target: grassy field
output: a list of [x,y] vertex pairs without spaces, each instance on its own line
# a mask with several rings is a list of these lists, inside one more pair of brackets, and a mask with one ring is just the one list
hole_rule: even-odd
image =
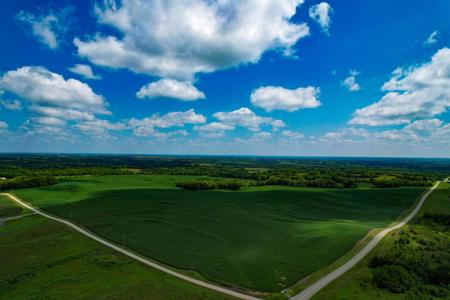
[[0,219],[2,218],[20,215],[26,212],[26,209],[23,208],[17,205],[5,197],[0,195]]
[[[316,300],[327,300],[358,299],[377,300],[382,299],[391,300],[416,299],[443,299],[438,297],[426,296],[422,296],[400,293],[392,293],[384,289],[378,288],[373,281],[373,269],[369,268],[369,263],[374,256],[384,255],[396,247],[402,232],[412,233],[416,240],[430,241],[435,244],[437,240],[445,238],[445,233],[421,224],[417,224],[413,221],[414,225],[405,227],[390,234],[384,238],[371,254],[370,254],[353,269],[333,282],[317,294],[313,299]],[[420,218],[424,213],[437,213],[450,215],[450,183],[442,183],[430,196],[425,204],[419,212],[416,218]],[[447,240],[450,238],[447,233]],[[433,255],[438,255],[435,251]]]
[[175,181],[196,179],[176,176],[115,176],[70,178],[55,186],[22,190],[16,190],[18,196],[53,213],[75,221],[109,239],[170,266],[186,270],[195,270],[207,279],[229,285],[260,291],[274,292],[289,286],[310,273],[331,263],[351,249],[357,241],[373,228],[386,226],[412,205],[424,190],[420,188],[335,190],[331,189],[308,189],[273,187],[250,187],[237,192],[219,191],[191,192],[175,188]]
[[167,300],[174,299],[233,299],[230,297],[201,288],[137,263],[136,262],[105,247],[58,223],[39,216],[31,216],[18,220],[9,222],[0,228],[0,299],[4,300],[39,299],[127,299],[131,300],[150,299]]

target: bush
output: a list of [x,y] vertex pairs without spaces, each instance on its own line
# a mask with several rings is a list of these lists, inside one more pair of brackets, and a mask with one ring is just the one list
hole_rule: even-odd
[[393,293],[404,293],[406,292],[416,285],[416,279],[406,269],[401,266],[397,265],[384,265],[386,266],[375,268],[374,273],[373,280],[377,287],[388,290]]

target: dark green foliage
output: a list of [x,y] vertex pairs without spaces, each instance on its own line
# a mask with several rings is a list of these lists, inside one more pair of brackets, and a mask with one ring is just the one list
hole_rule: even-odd
[[406,269],[401,266],[397,265],[385,265],[374,270],[373,280],[378,287],[386,289],[393,293],[403,293],[411,289],[416,283],[415,279]]
[[360,158],[279,158],[257,157],[184,157],[170,156],[162,157],[139,155],[131,156],[109,155],[68,155],[2,154],[0,158],[0,177],[13,178],[21,176],[69,176],[92,175],[126,175],[138,173],[145,174],[186,175],[204,176],[228,178],[251,179],[258,185],[278,185],[304,187],[339,188],[354,188],[361,184],[387,188],[403,186],[426,186],[443,176],[442,172],[450,169],[450,160],[418,159],[392,159]]
[[22,176],[11,178],[13,179],[0,180],[0,190],[4,190],[24,188],[36,187],[52,185],[57,183],[57,180],[53,176],[49,175],[45,175],[43,176],[31,176],[33,177],[26,176]]
[[183,188],[187,190],[197,191],[198,190],[212,190],[216,189],[227,190],[240,190],[240,188],[244,185],[240,182],[235,180],[233,181],[214,181],[210,180],[208,181],[204,180],[201,180],[197,181],[189,181],[177,182],[176,185],[178,187]]
[[381,255],[374,256],[369,263],[369,267],[373,269],[373,280],[377,287],[389,290],[394,293],[404,293],[408,291],[413,295],[430,295],[436,297],[442,297],[443,294],[450,296],[450,291],[448,288],[450,284],[450,238],[441,232],[447,232],[449,228],[449,215],[425,213],[417,222],[414,226],[401,232],[395,240],[388,252]]
[[419,174],[403,174],[400,176],[396,176],[392,178],[376,178],[370,181],[374,186],[382,188],[391,188],[405,186],[429,186],[433,183],[429,177],[425,177]]
[[450,227],[450,215],[446,214],[434,213],[425,213],[422,218],[423,221],[427,223],[433,223],[437,225],[441,225],[443,226]]

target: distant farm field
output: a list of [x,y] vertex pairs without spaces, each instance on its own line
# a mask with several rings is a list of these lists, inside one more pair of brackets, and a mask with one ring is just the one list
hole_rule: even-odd
[[314,271],[329,264],[347,252],[371,229],[387,225],[412,206],[424,188],[368,189],[341,190],[331,189],[315,189],[272,187],[250,187],[237,192],[223,191],[209,191],[193,192],[175,188],[175,182],[182,180],[191,180],[197,177],[135,175],[128,176],[80,177],[67,179],[54,186],[20,190],[15,191],[17,195],[35,205],[55,214],[75,221],[104,237],[172,267],[196,271],[206,278],[220,283],[254,290],[272,292],[279,291]]

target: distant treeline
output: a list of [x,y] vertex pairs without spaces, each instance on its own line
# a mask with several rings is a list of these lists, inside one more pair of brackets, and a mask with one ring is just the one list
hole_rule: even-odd
[[178,175],[191,175],[246,179],[253,180],[256,185],[277,185],[303,187],[336,188],[354,188],[363,183],[377,187],[384,188],[390,188],[404,186],[428,186],[441,177],[437,174],[429,173],[395,172],[388,170],[370,170],[359,168],[339,168],[317,169],[292,169],[284,168],[262,169],[249,169],[225,167],[220,168],[212,166],[199,166],[201,167],[157,168],[147,171],[151,173],[159,174]]
[[235,180],[231,181],[225,181],[221,180],[219,181],[203,180],[199,180],[197,181],[188,181],[178,182],[177,181],[176,186],[184,189],[193,191],[202,190],[211,190],[215,189],[230,190],[240,190],[240,189],[243,185],[243,183]]
[[44,186],[52,185],[58,183],[54,176],[48,175],[42,176],[34,176],[30,177],[26,176],[22,176],[16,177],[12,179],[4,179],[0,180],[0,190],[5,190],[25,188]]
[[[0,155],[0,176],[10,179],[23,176],[30,177],[51,176],[55,177],[66,176],[79,176],[88,175],[92,176],[111,175],[140,174],[189,175],[251,180],[256,185],[278,185],[304,187],[343,188],[354,188],[360,185],[388,188],[404,186],[428,186],[445,175],[430,168],[425,170],[420,163],[424,160],[370,159],[308,159],[229,157],[170,157],[95,155],[78,156],[74,155]],[[442,160],[430,160],[426,162],[437,170],[450,169],[450,161]]]

